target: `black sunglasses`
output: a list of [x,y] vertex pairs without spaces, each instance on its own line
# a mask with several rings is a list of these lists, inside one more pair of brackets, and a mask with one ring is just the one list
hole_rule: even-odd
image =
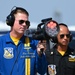
[[60,37],[61,39],[64,38],[65,35],[67,38],[70,38],[70,34],[61,34]]
[[24,23],[26,23],[27,26],[30,26],[30,21],[20,20],[19,19],[19,24],[22,25]]

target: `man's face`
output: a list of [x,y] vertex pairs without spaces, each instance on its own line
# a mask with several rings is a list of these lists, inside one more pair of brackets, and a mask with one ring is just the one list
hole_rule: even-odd
[[60,30],[57,36],[58,42],[59,44],[63,46],[67,46],[70,40],[70,36],[68,28],[65,26],[61,25],[60,28]]
[[27,23],[28,17],[26,14],[22,13],[18,13],[15,15],[15,19],[14,24],[12,28],[13,31],[19,34],[24,34],[24,32],[28,27],[26,21]]

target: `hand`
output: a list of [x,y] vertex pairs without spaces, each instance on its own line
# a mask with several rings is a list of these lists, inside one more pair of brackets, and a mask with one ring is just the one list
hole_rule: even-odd
[[46,40],[41,40],[43,41],[39,41],[37,47],[37,52],[40,57],[45,51],[46,49]]

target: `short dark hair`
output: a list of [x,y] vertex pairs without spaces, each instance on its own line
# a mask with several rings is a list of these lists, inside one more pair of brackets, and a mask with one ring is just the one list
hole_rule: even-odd
[[27,14],[29,17],[29,14],[27,10],[21,7],[16,7],[15,9],[11,11],[11,15],[12,13],[13,15],[18,13],[19,12]]
[[69,27],[64,23],[59,23],[59,26],[62,26],[60,25],[67,27]]

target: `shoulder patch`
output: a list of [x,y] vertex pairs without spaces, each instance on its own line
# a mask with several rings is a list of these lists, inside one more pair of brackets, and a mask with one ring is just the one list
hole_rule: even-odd
[[4,58],[10,59],[14,57],[13,50],[13,48],[11,47],[7,47],[5,48],[4,49],[4,56],[3,54]]

